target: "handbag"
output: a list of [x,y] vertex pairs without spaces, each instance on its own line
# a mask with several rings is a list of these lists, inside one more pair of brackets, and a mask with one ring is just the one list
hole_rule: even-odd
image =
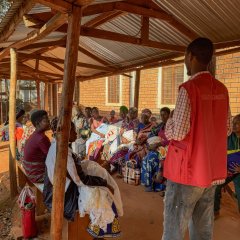
[[132,160],[127,161],[125,166],[122,169],[123,178],[124,182],[131,185],[135,185],[136,186],[140,184],[140,168],[138,168],[138,164],[137,164],[136,160],[130,159]]
[[33,238],[37,236],[37,227],[35,218],[35,214],[36,198],[32,190],[29,186],[25,186],[21,192],[18,199],[18,204],[21,210],[22,216],[22,227],[23,237],[28,239],[29,238]]

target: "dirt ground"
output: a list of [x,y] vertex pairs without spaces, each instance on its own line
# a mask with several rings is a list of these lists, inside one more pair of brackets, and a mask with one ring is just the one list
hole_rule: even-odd
[[[123,183],[121,179],[117,179],[121,191],[124,208],[124,216],[120,219],[122,232],[122,236],[118,239],[125,240],[146,240],[161,239],[163,227],[163,198],[157,193],[146,193],[141,186],[136,187],[129,185]],[[214,233],[214,240],[239,240],[240,232],[240,214],[238,214],[236,205],[227,193],[223,193],[223,197],[221,215],[215,222]],[[0,143],[0,192],[0,208],[6,208],[10,206],[3,203],[8,202],[9,197],[7,189],[9,184],[8,179],[8,148],[6,143]],[[0,233],[4,225],[5,224],[0,224]],[[8,239],[7,237],[1,239]]]

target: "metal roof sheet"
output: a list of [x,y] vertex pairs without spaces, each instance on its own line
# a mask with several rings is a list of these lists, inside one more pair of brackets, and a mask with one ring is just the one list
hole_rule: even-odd
[[[240,0],[186,0],[182,1],[170,0],[155,0],[154,2],[188,28],[200,36],[205,36],[211,39],[215,42],[224,42],[234,40],[240,40],[240,31],[238,31],[240,24],[240,7],[239,9]],[[83,47],[92,53],[106,61],[108,61],[110,66],[123,68],[135,64],[140,64],[144,61],[159,57],[165,57],[172,53],[170,52],[148,47],[90,37],[80,36],[79,45]],[[191,40],[167,22],[159,20],[155,18],[150,18],[149,36],[150,40],[171,44],[186,46]],[[127,13],[121,15],[98,27],[100,29],[128,35],[135,37],[140,37],[141,29],[141,16],[134,14]],[[17,27],[15,31],[7,41],[0,43],[0,47],[6,47],[13,43],[26,37],[28,33],[34,30],[27,28],[22,21]],[[3,24],[8,22],[17,10],[22,2],[21,0],[16,0],[0,25],[0,33],[3,28]],[[42,55],[64,59],[65,53],[65,49],[61,48],[57,48]],[[37,42],[46,42],[63,38],[67,34],[58,32],[54,32]],[[78,61],[95,65],[102,66],[99,62],[80,52]],[[101,72],[101,70],[96,70],[87,68],[77,67],[77,75],[82,75],[86,76]],[[40,4],[36,4],[29,13],[33,14],[52,11],[50,8]],[[57,69],[40,60],[41,68],[52,73],[60,73]],[[100,15],[98,14],[95,15],[83,17],[82,21],[82,25]],[[116,1],[110,0],[96,0],[91,4],[97,4]],[[32,53],[39,49],[32,49],[23,51],[26,53]],[[34,61],[27,61],[33,68],[35,65]],[[57,65],[63,67],[62,63]]]

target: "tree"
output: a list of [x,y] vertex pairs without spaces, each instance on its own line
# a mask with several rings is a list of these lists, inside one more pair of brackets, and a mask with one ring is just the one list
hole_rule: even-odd
[[12,3],[12,1],[6,0],[0,0],[0,23],[4,17],[9,9]]

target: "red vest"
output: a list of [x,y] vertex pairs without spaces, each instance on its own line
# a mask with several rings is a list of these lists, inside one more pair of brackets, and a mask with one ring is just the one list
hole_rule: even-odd
[[214,181],[226,179],[227,173],[227,158],[226,154],[227,146],[227,122],[229,102],[228,92],[226,87],[208,73],[200,73],[190,80],[180,86],[185,88],[188,94],[190,101],[191,108],[190,127],[190,131],[183,141],[176,141],[172,140],[169,145],[169,149],[164,166],[164,176],[174,182],[182,184],[200,187],[209,187]]

